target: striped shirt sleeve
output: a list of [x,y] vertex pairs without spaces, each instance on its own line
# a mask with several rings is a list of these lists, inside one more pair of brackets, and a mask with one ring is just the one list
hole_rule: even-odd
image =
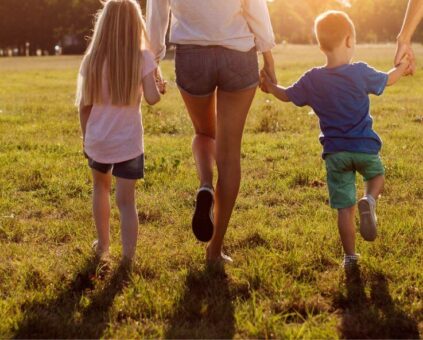
[[243,0],[243,7],[244,15],[252,32],[255,36],[255,42],[257,49],[261,52],[265,52],[271,50],[275,45],[275,39],[272,26],[269,12],[266,0]]
[[166,35],[168,28],[170,19],[170,0],[147,0],[147,7],[146,11],[147,23],[147,32],[149,37],[150,43],[150,49],[154,55],[156,62],[164,58],[166,53]]

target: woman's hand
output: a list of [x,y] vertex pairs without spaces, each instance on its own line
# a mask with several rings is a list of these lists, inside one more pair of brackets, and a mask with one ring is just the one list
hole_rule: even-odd
[[275,83],[272,82],[270,77],[268,76],[267,72],[263,69],[260,73],[260,87],[263,92],[268,93],[272,93],[273,87],[276,86]]
[[408,58],[409,65],[405,73],[405,75],[414,75],[414,74],[416,70],[416,63],[414,53],[410,41],[405,41],[399,38],[397,44],[397,48],[394,62],[395,66],[399,66],[404,58]]
[[265,74],[272,84],[277,84],[277,80],[276,75],[274,61],[273,56],[271,51],[267,51],[269,52],[263,52],[264,67],[263,68],[260,73],[260,87],[264,93],[269,93],[268,88],[268,86],[267,86],[263,83],[264,75]]
[[416,65],[414,53],[412,49],[411,43],[412,37],[416,30],[420,22],[423,18],[423,0],[409,0],[405,16],[402,27],[397,39],[397,48],[394,62],[395,66],[398,66],[403,58],[407,55],[410,62],[410,64],[406,72],[406,75],[413,75],[416,70]]
[[266,51],[268,52],[263,52],[263,54],[264,66],[262,71],[265,71],[266,73],[269,77],[272,82],[272,83],[276,84],[277,82],[276,74],[275,70],[275,66],[273,56],[271,51]]

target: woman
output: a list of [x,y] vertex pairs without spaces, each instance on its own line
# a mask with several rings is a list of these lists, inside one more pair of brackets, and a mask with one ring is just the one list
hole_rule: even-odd
[[408,55],[411,61],[411,64],[408,73],[412,75],[415,73],[416,67],[415,59],[411,44],[411,40],[414,33],[423,17],[423,0],[409,0],[408,6],[401,31],[397,39],[397,49],[395,59],[394,61],[395,65],[398,65],[404,56]]
[[[209,242],[206,257],[209,262],[233,261],[222,253],[223,240],[233,210],[240,186],[241,171],[240,164],[241,143],[246,118],[259,83],[259,76],[257,50],[263,53],[264,69],[271,78],[276,81],[273,59],[271,51],[275,44],[270,18],[265,0],[147,0],[147,28],[150,38],[151,48],[158,61],[164,57],[166,51],[165,38],[169,23],[170,11],[172,15],[170,42],[176,44],[175,64],[177,84],[193,124],[195,131],[192,148],[200,182],[192,224],[194,234],[200,241]],[[213,166],[217,163],[218,177],[215,193],[213,187]]]

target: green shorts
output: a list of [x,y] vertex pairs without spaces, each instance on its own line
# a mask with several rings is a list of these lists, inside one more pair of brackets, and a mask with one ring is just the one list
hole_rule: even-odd
[[328,154],[325,159],[327,174],[327,180],[331,207],[337,209],[350,207],[356,204],[356,172],[359,172],[363,177],[366,182],[379,175],[384,175],[384,168],[379,155],[362,153],[346,152],[340,152],[338,153]]

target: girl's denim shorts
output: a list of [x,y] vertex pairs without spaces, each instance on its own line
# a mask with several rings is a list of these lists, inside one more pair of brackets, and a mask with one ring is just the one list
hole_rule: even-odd
[[207,96],[213,93],[217,88],[223,91],[230,92],[234,92],[255,87],[259,84],[259,69],[257,53],[255,47],[247,52],[238,51],[219,46],[179,45],[177,45],[175,56],[176,82],[180,89],[194,96]]
[[105,174],[112,170],[112,174],[113,176],[125,179],[135,180],[144,178],[144,154],[130,160],[119,163],[113,164],[106,164],[97,162],[87,156],[88,160],[89,167],[95,170]]

